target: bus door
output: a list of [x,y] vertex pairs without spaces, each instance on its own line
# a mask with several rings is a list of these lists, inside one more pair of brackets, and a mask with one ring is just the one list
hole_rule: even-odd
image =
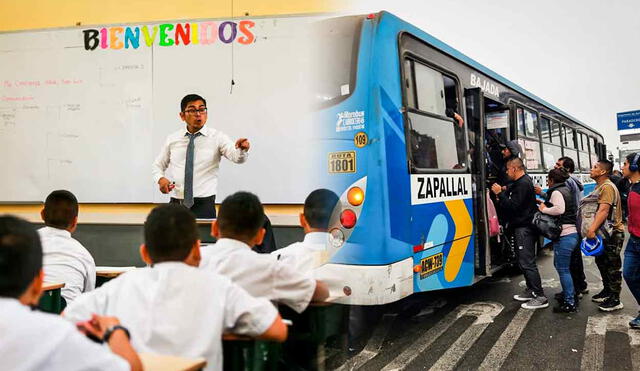
[[500,145],[505,144],[509,137],[509,125],[510,110],[508,106],[483,96],[482,91],[478,88],[465,89],[465,95],[470,145],[474,149],[470,151],[472,176],[474,187],[474,206],[476,234],[476,254],[475,267],[477,275],[490,275],[505,264],[511,262],[512,254],[505,238],[500,235],[499,228],[493,227],[493,236],[491,233],[488,204],[494,202],[491,192],[487,192],[492,184],[497,181],[498,172],[502,171],[502,158]]
[[488,247],[490,245],[487,208],[487,196],[485,182],[487,174],[487,170],[485,164],[485,121],[484,98],[480,88],[474,88],[472,89],[465,89],[465,97],[467,120],[467,126],[470,150],[470,157],[473,189],[475,190],[473,194],[473,202],[475,218],[475,229],[476,233],[475,244],[475,271],[477,275],[488,275],[490,271],[491,259]]
[[459,83],[456,77],[421,60],[407,57],[404,63],[404,71],[407,107],[405,112],[407,145],[410,176],[411,199],[409,219],[410,241],[413,249],[414,265],[414,292],[466,286],[472,284],[474,276],[473,211],[471,174],[467,162],[467,141],[465,125],[458,109],[463,105],[459,96]]

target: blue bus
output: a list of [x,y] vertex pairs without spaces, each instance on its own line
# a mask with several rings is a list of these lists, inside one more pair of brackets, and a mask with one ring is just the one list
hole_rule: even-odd
[[329,50],[319,45],[315,62],[325,68],[315,89],[319,107],[315,112],[323,166],[327,171],[328,186],[341,196],[341,206],[332,217],[329,262],[324,267],[324,277],[338,277],[344,283],[340,302],[363,305],[385,304],[417,292],[467,286],[503,267],[508,261],[504,239],[489,236],[487,221],[487,190],[496,177],[496,146],[517,138],[523,150],[522,158],[535,183],[545,186],[547,172],[561,155],[572,157],[576,163],[576,174],[586,185],[585,193],[594,189],[587,174],[592,164],[607,153],[603,138],[598,132],[414,26],[387,12],[335,18],[320,22]]

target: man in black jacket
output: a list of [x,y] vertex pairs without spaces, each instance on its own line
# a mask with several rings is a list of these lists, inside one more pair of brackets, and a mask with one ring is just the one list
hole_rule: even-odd
[[549,304],[542,287],[540,275],[536,263],[536,253],[535,246],[537,235],[531,223],[536,210],[535,192],[532,180],[525,172],[524,164],[521,159],[516,157],[508,161],[506,167],[506,173],[512,181],[504,191],[499,184],[493,184],[491,188],[496,197],[507,223],[507,232],[515,237],[516,245],[515,249],[519,266],[525,276],[526,288],[522,294],[513,295],[515,300],[523,301],[522,308],[531,309],[546,308]]
[[502,163],[501,168],[498,174],[498,183],[503,186],[510,184],[514,180],[508,176],[506,170],[508,162],[513,159],[520,157],[522,153],[522,149],[520,145],[517,140],[511,140],[505,143],[507,144],[500,145],[502,157]]

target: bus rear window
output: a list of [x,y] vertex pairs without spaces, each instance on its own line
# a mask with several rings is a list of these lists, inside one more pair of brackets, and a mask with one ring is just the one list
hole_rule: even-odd
[[351,95],[355,87],[358,49],[363,16],[348,16],[328,19],[316,23],[313,27],[313,40],[317,43],[312,49],[309,72],[314,78],[308,79],[314,83],[312,87],[315,102],[322,108],[336,104]]

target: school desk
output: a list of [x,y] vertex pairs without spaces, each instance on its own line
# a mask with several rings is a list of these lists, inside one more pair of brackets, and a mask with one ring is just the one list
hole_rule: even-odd
[[194,371],[203,369],[206,365],[206,360],[202,358],[197,358],[193,359],[173,356],[161,355],[150,353],[140,353],[139,356],[145,370],[162,371]]
[[60,283],[45,282],[43,285],[43,293],[38,305],[39,309],[46,312],[51,313],[57,314],[61,313],[64,308],[64,304],[63,299],[61,295],[61,290],[65,285],[65,283]]

